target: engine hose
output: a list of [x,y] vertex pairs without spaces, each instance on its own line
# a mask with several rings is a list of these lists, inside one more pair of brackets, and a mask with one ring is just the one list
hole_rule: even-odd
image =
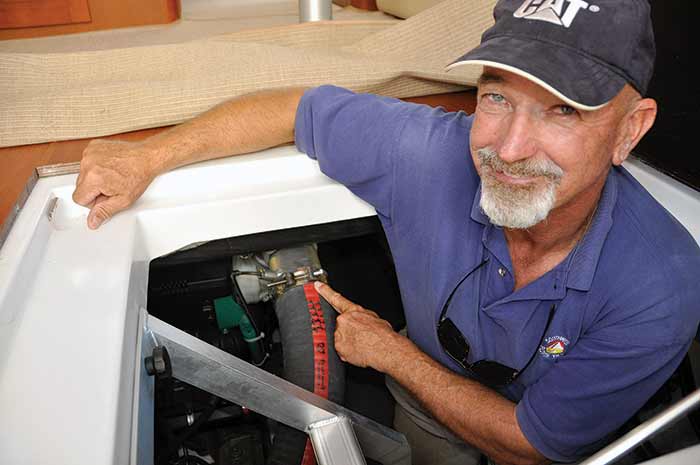
[[[290,288],[275,301],[275,310],[279,325],[283,353],[283,377],[292,383],[341,405],[344,399],[345,381],[345,367],[335,351],[333,342],[336,312],[325,300],[321,299],[311,281],[303,285]],[[308,436],[303,432],[280,424],[267,463],[269,465],[307,465],[316,463]]]

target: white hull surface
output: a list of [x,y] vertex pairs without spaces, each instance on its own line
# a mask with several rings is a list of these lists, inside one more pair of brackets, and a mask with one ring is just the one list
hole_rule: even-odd
[[[71,201],[76,175],[39,178],[0,251],[0,409],[3,425],[0,429],[0,462],[10,464],[60,464],[81,465],[143,463],[137,459],[134,398],[149,389],[133,385],[137,367],[138,311],[145,308],[149,260],[200,241],[371,216],[375,214],[371,207],[319,172],[316,163],[289,146],[254,154],[191,166],[160,176],[133,208],[120,214],[95,232],[86,227],[87,210]],[[700,243],[700,193],[678,183],[639,162],[633,160],[625,165],[669,211],[673,212]]]

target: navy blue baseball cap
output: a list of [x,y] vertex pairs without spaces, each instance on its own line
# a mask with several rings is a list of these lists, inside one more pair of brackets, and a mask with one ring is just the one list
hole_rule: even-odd
[[648,0],[499,0],[494,9],[495,24],[483,33],[480,45],[448,66],[448,70],[468,63],[506,70],[522,76],[543,87],[571,106],[584,110],[594,110],[604,106],[621,91],[627,82],[644,96],[652,75],[655,56],[655,46]]

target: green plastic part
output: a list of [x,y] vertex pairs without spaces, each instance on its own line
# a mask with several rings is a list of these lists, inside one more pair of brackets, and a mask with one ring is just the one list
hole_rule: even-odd
[[230,296],[214,299],[214,306],[217,320],[217,324],[221,330],[227,330],[239,326],[242,334],[245,340],[255,340],[258,336],[253,326],[245,313],[244,309]]
[[245,313],[242,307],[236,303],[230,295],[225,297],[214,299],[214,306],[218,327],[222,330],[227,330],[232,328],[238,326],[242,317],[245,317]]
[[239,326],[243,335],[245,341],[249,343],[256,339],[257,335],[251,323],[246,315],[242,315]]

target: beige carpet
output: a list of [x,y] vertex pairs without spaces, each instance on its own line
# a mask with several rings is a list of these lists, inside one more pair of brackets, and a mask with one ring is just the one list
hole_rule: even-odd
[[184,42],[52,53],[10,47],[5,42],[0,49],[0,147],[106,135],[182,122],[228,98],[259,89],[317,85],[331,83],[360,91],[402,97],[448,92],[474,84],[480,70],[465,68],[446,73],[443,67],[478,44],[482,31],[492,23],[493,0],[449,0],[404,21],[338,20],[320,23],[309,23],[243,31]]

